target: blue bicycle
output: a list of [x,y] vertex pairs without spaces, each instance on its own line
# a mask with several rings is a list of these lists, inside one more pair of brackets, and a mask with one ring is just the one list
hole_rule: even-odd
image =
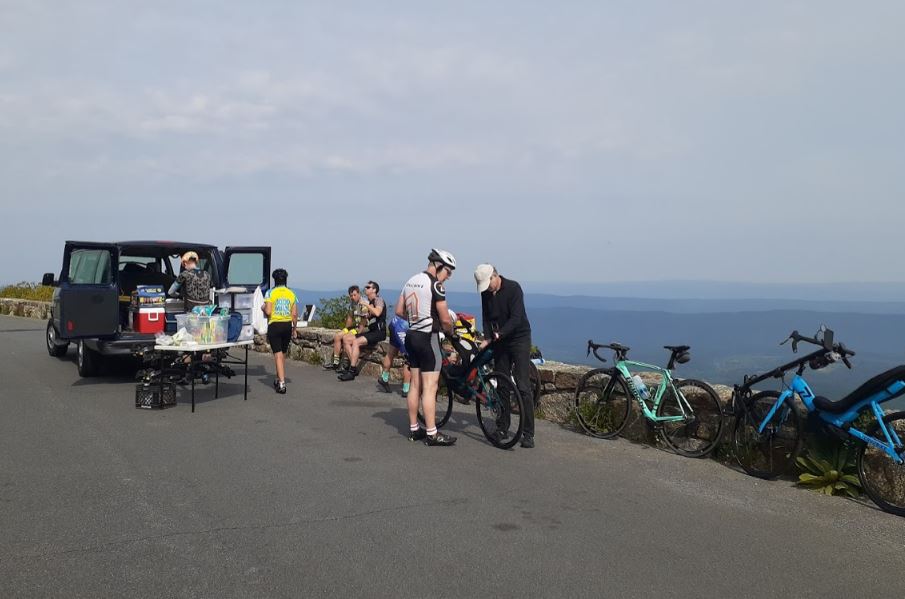
[[[732,404],[735,408],[737,418],[733,442],[738,463],[748,474],[762,478],[772,478],[787,472],[798,456],[803,443],[802,416],[794,401],[794,395],[799,397],[807,412],[809,423],[845,441],[859,443],[857,463],[859,481],[869,497],[883,510],[905,517],[905,416],[905,411],[886,413],[879,405],[905,394],[905,365],[899,366],[873,377],[844,398],[836,401],[815,395],[803,376],[805,369],[819,370],[841,360],[850,369],[849,357],[856,354],[840,343],[834,343],[834,332],[824,327],[813,337],[805,337],[794,331],[782,344],[791,341],[793,352],[797,352],[799,342],[816,345],[820,349],[764,374],[745,377],[743,384],[734,387]],[[770,378],[783,378],[783,392],[765,391],[754,393],[751,387]],[[873,415],[873,421],[866,433],[853,425],[865,411]],[[790,383],[785,383],[785,374],[794,369],[795,374]]]

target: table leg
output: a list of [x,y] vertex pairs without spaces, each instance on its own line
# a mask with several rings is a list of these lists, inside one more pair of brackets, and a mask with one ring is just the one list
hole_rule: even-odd
[[216,363],[215,382],[215,399],[219,397],[219,381],[220,359],[220,350],[215,350],[216,358],[215,365]]
[[191,380],[191,400],[192,406],[191,410],[193,414],[195,411],[195,352],[191,352],[191,356],[189,366],[189,376]]
[[164,353],[160,351],[159,364],[159,371],[158,375],[159,381],[159,397],[161,404],[160,408],[163,408],[164,379],[164,375],[163,366],[164,362],[163,357]]

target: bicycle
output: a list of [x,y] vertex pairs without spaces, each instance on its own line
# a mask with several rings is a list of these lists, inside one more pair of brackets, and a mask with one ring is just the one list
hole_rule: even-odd
[[[611,368],[598,368],[584,374],[578,384],[575,396],[575,414],[580,425],[591,436],[607,439],[617,437],[626,427],[633,399],[638,404],[646,420],[654,425],[667,445],[678,454],[689,457],[702,457],[708,455],[719,443],[723,428],[723,412],[718,395],[708,384],[694,379],[674,380],[671,374],[677,364],[684,364],[690,360],[689,346],[664,346],[671,354],[666,368],[626,359],[630,348],[619,343],[597,344],[589,339],[587,352],[602,362],[607,361],[597,353],[601,349],[611,349],[615,356],[615,366]],[[659,374],[661,379],[658,387],[649,389],[642,385],[637,385],[629,367],[645,369]]]
[[[885,511],[905,517],[905,421],[905,411],[885,413],[879,405],[905,394],[905,365],[901,365],[874,376],[845,397],[836,401],[815,394],[803,376],[805,369],[818,370],[840,361],[851,370],[850,358],[855,352],[834,341],[834,332],[823,325],[814,337],[805,337],[794,331],[781,344],[791,341],[793,352],[797,353],[799,343],[804,342],[818,346],[818,350],[761,375],[745,376],[743,384],[733,387],[733,404],[737,418],[733,440],[737,462],[750,475],[766,479],[774,478],[788,471],[791,464],[795,462],[802,447],[804,438],[799,410],[793,401],[796,394],[806,410],[811,428],[819,428],[845,442],[859,443],[857,465],[859,483],[872,501]],[[771,378],[782,378],[782,393],[770,390],[754,393],[751,386]],[[872,414],[875,421],[866,433],[855,426],[855,421],[865,412]],[[794,369],[796,373],[790,384],[785,382],[785,374]]]
[[[453,336],[449,340],[459,358],[458,363],[451,363],[445,354],[441,375],[446,387],[448,400],[445,406],[441,406],[441,400],[437,400],[436,426],[441,429],[448,421],[452,411],[453,396],[457,395],[474,402],[479,425],[486,438],[495,446],[502,449],[509,449],[521,440],[524,424],[521,417],[524,407],[524,403],[510,375],[500,372],[491,371],[490,366],[493,356],[494,342],[477,351],[472,343]],[[423,425],[425,421],[419,407],[418,419]]]
[[[468,350],[472,355],[478,350],[478,346],[483,339],[480,333],[476,332],[468,321],[462,321],[460,326],[456,328],[462,342],[469,344]],[[529,385],[533,394],[534,406],[536,409],[540,402],[542,389],[542,383],[537,365],[533,361],[529,361],[528,365],[529,375]],[[444,409],[447,415],[451,414],[453,400],[466,405],[471,401],[467,398],[459,396],[451,392],[446,386],[448,402]],[[492,359],[488,366],[489,372],[495,369]],[[513,373],[511,373],[512,382],[517,385]]]

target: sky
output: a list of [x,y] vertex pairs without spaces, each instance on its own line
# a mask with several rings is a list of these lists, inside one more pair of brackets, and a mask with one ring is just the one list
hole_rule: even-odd
[[901,255],[905,151],[905,41],[905,2],[580,1],[414,2],[168,2],[0,0],[0,214],[6,227],[0,238],[0,282],[31,280],[60,269],[63,240],[170,239],[224,245],[272,245],[274,265],[286,266],[294,286],[325,290],[368,280],[400,282],[424,267],[431,246],[450,250],[461,264],[449,287],[470,290],[472,267],[487,260],[515,279],[563,290],[616,281],[720,281],[758,283],[905,281],[897,259]]

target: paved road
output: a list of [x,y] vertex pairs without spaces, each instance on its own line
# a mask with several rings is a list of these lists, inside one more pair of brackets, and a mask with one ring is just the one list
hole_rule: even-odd
[[99,379],[79,380],[72,358],[53,360],[44,351],[42,322],[0,316],[0,597],[66,596],[261,597],[359,596],[378,597],[605,597],[848,596],[901,597],[905,547],[905,521],[859,503],[817,496],[784,483],[764,483],[709,461],[692,460],[622,441],[597,441],[541,421],[537,449],[502,452],[485,444],[470,410],[457,411],[449,428],[461,438],[454,448],[431,448],[405,440],[406,417],[401,397],[379,393],[370,379],[341,384],[330,374],[304,364],[289,364],[289,394],[277,397],[269,387],[272,368],[266,356],[253,357],[249,401],[241,401],[241,385],[230,382],[219,400],[203,388],[195,415],[186,403],[162,412],[135,410],[132,383],[122,369]]

